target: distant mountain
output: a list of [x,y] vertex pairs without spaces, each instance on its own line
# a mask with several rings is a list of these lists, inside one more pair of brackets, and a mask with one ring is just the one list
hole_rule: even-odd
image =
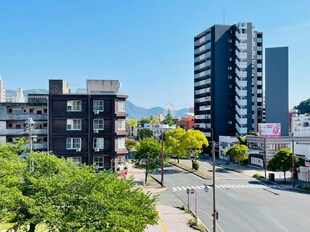
[[[143,117],[149,117],[152,115],[161,114],[165,115],[167,112],[167,110],[161,107],[155,107],[148,109],[141,107],[138,106],[127,100],[126,102],[126,106],[127,118],[131,118],[140,119]],[[42,89],[30,89],[28,90],[24,90],[23,93],[26,100],[29,93],[34,94],[48,94],[48,90]],[[183,108],[179,110],[175,110],[171,112],[174,117],[182,117],[185,113],[189,112],[189,108]],[[9,97],[15,97],[16,95],[16,90],[12,90],[8,89],[6,91],[6,96]]]
[[[148,109],[141,107],[137,106],[131,102],[127,100],[126,102],[126,106],[127,118],[133,118],[140,119],[143,117],[149,117],[152,115],[161,114],[165,115],[167,112],[167,110],[161,107],[155,107]],[[173,117],[180,117],[184,116],[185,113],[189,112],[189,108],[183,108],[181,109],[172,111],[171,114],[172,112]]]

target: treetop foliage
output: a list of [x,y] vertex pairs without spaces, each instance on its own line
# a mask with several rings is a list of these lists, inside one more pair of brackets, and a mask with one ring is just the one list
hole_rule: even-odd
[[133,187],[133,183],[125,179],[118,179],[112,172],[97,172],[95,167],[83,165],[79,168],[72,162],[55,156],[51,153],[45,152],[34,152],[28,153],[25,159],[20,158],[16,152],[16,148],[8,144],[4,145],[0,144],[0,221],[13,221],[18,228],[24,229],[28,226],[28,231],[35,231],[36,225],[44,222],[50,231],[118,231],[143,231],[147,224],[154,224],[157,220],[157,213],[155,209],[155,197],[145,194],[139,189]]
[[294,107],[294,108],[298,110],[300,114],[310,113],[310,98],[301,102],[300,103],[299,105]]

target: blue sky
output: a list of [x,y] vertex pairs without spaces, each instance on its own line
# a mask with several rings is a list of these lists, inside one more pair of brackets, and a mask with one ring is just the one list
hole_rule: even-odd
[[309,89],[310,85],[310,1],[306,0],[292,1],[288,0],[226,1],[196,0],[114,0],[106,1],[84,0],[16,1],[0,1],[0,73],[7,89],[16,89],[21,85],[24,89],[39,88],[48,89],[48,79],[63,79],[68,81],[72,90],[86,86],[86,79],[116,79],[122,82],[121,93],[129,95],[128,99],[137,105],[148,108],[155,106],[164,106],[170,103],[176,109],[193,106],[193,37],[214,24],[231,24],[241,21],[252,21],[256,29],[264,32],[264,47],[289,46],[290,72],[290,92],[289,103],[291,107],[310,97]]

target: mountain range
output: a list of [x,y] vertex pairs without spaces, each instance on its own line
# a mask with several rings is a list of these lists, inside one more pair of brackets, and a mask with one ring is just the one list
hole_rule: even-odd
[[[168,110],[161,107],[153,107],[148,109],[146,108],[140,107],[131,102],[131,101],[127,100],[125,105],[127,114],[127,118],[132,119],[140,119],[143,117],[149,117],[153,115],[160,114],[166,115]],[[48,91],[44,89],[30,89],[28,90],[24,90],[23,93],[26,100],[29,93],[40,94],[48,94]],[[170,109],[171,113],[172,114],[174,118],[182,117],[185,113],[189,112],[189,108],[181,108],[183,109],[176,110]],[[6,92],[6,97],[15,97],[16,95],[16,91],[14,90],[7,89]]]

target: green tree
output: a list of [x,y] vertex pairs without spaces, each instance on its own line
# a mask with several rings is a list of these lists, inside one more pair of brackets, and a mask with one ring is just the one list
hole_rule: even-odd
[[301,102],[300,103],[299,105],[294,107],[294,108],[298,110],[300,114],[310,113],[310,98]]
[[170,126],[174,125],[174,123],[172,115],[170,109],[168,109],[168,112],[166,116],[165,117],[164,121],[163,122],[164,124],[168,124]]
[[147,128],[141,128],[140,130],[139,128],[137,139],[140,140],[144,139],[145,138],[151,138],[155,135],[153,135],[153,131]]
[[136,140],[128,138],[125,139],[125,144],[126,148],[128,151],[132,151],[132,150],[136,149],[136,148],[138,144],[138,142]]
[[137,119],[130,119],[127,121],[127,125],[130,126],[134,126],[132,127],[137,126],[138,122]]
[[179,159],[182,155],[186,155],[185,154],[184,146],[182,144],[182,139],[183,135],[187,132],[182,128],[178,127],[179,128],[172,129],[164,132],[164,146],[166,153],[172,154],[178,158],[178,162],[179,164]]
[[231,159],[238,163],[238,171],[240,168],[240,162],[241,162],[248,159],[248,154],[246,154],[246,152],[248,149],[249,148],[245,145],[241,144],[234,144],[227,149],[229,150],[224,151],[224,155],[228,155],[230,158]]
[[[290,148],[283,148],[279,150],[278,150],[274,156],[267,162],[267,169],[271,171],[282,171],[284,174],[284,180],[286,183],[286,171],[289,171],[292,167],[292,154]],[[295,162],[295,167],[297,167],[300,165],[298,161],[296,159]]]
[[139,122],[140,124],[145,125],[143,124],[151,123],[151,122],[150,118],[146,117],[142,117]]
[[160,167],[160,143],[156,140],[153,138],[145,138],[139,141],[139,145],[137,147],[137,151],[134,155],[135,164],[142,168],[146,169],[145,176],[145,182],[147,181],[148,173]]
[[157,214],[155,210],[155,198],[133,187],[133,183],[124,179],[121,180],[111,173],[107,172],[96,172],[96,168],[92,166],[83,166],[79,169],[74,163],[45,152],[33,152],[27,155],[26,159],[20,159],[8,145],[0,147],[0,219],[13,221],[17,228],[34,232],[38,224],[45,223],[50,231],[113,231],[143,231],[147,224],[156,224]]
[[154,124],[156,121],[153,115],[152,114],[149,118],[151,123]]
[[201,152],[204,144],[205,145],[208,146],[208,141],[205,136],[201,131],[192,129],[190,129],[186,131],[186,132],[181,138],[181,143],[184,149],[188,155],[193,155],[195,159],[196,159]]

